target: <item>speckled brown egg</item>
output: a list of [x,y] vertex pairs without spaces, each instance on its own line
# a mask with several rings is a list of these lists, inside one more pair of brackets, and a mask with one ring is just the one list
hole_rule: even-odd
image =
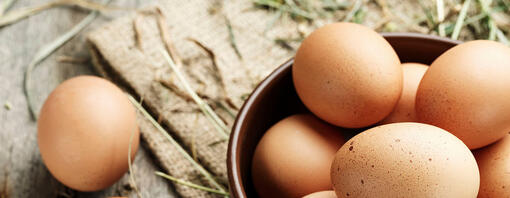
[[270,128],[264,135],[258,144],[255,151],[252,163],[252,176],[254,185],[257,192],[260,197],[271,197],[290,198],[301,197],[314,192],[328,190],[332,189],[329,173],[330,165],[336,152],[346,140],[340,130],[328,124],[323,122],[314,116],[307,114],[298,114],[286,118],[280,121]]
[[510,197],[510,135],[506,135],[506,137],[500,140],[495,143],[481,149],[474,151],[474,154],[478,164],[480,172],[480,188],[478,198]]
[[316,192],[305,196],[302,198],[337,198],[337,197],[335,193],[335,191],[319,191],[321,192]]
[[387,116],[384,120],[379,123],[384,124],[402,122],[417,122],[418,118],[417,120],[415,109],[415,99],[417,90],[420,82],[423,76],[427,70],[429,66],[423,64],[417,63],[402,63],[403,75],[403,88],[401,96],[397,104],[391,114]]
[[459,45],[447,51],[434,61],[424,76],[417,91],[416,102],[417,115],[420,121],[440,127],[452,133],[463,141],[471,150],[482,147],[501,139],[510,129],[510,48],[500,43],[480,40],[468,42]]
[[49,95],[42,108],[38,122],[38,146],[45,165],[54,177],[68,187],[81,191],[95,191],[109,187],[124,175],[128,168],[128,150],[130,138],[132,137],[131,158],[133,160],[139,144],[139,133],[136,118],[135,110],[123,91],[108,81],[101,78],[89,76],[81,76],[67,80],[61,84]]
[[383,125],[367,130],[353,137],[342,146],[337,153],[331,167],[331,178],[334,189],[338,197],[408,197],[421,198],[440,197],[473,198],[477,196],[479,185],[479,174],[477,164],[470,150],[460,140],[450,133],[437,127],[425,124],[408,122]]
[[307,108],[320,118],[334,125],[349,128],[359,128],[371,125],[380,121],[390,114],[397,103],[402,90],[402,70],[398,56],[389,43],[380,35],[369,28],[354,23],[333,23],[320,28],[309,35],[303,42],[297,51],[292,69],[293,80],[297,93]]

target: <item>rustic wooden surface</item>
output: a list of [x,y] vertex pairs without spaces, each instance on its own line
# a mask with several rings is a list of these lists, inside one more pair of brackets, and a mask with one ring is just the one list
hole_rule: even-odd
[[[35,54],[40,47],[56,38],[84,18],[90,12],[76,8],[63,7],[48,10],[12,25],[0,29],[0,190],[0,197],[81,197],[136,196],[129,181],[127,174],[113,186],[100,192],[86,193],[74,191],[66,188],[52,177],[43,163],[37,146],[36,123],[30,118],[22,88],[24,71]],[[36,106],[40,108],[48,94],[62,81],[74,76],[84,74],[93,74],[89,56],[85,43],[85,36],[88,31],[103,24],[115,17],[123,15],[128,11],[115,11],[102,14],[87,28],[38,66],[33,73],[33,92],[35,96]],[[154,175],[153,172],[159,169],[142,142],[134,163],[135,175],[138,185],[143,197],[176,197],[169,182]],[[146,0],[114,0],[110,5],[135,8],[155,2]],[[17,0],[11,10],[27,6],[39,5],[49,0]],[[67,63],[58,60],[62,57],[72,57],[78,59],[89,60],[81,63]],[[4,106],[10,104],[10,110]]]

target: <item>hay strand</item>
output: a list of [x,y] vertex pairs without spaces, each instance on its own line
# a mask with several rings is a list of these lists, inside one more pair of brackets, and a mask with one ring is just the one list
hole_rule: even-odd
[[458,17],[455,25],[454,30],[451,36],[451,39],[456,40],[457,40],[461,30],[463,26],[464,21],[466,17],[469,6],[470,6],[471,0],[465,0],[462,6],[462,8]]
[[172,138],[166,130],[147,112],[136,99],[135,100],[132,96],[128,95],[128,98],[131,102],[144,116],[148,121],[150,121],[153,126],[171,143],[184,158],[191,163],[194,168],[203,175],[208,182],[216,188],[218,189],[218,191],[226,193],[225,189],[219,184],[209,172],[194,160],[193,159],[176,140]]
[[[82,30],[90,24],[98,15],[98,11],[93,11],[91,13],[76,25],[67,32],[63,34],[57,38],[53,41],[42,47],[36,54],[33,60],[29,64],[25,72],[23,83],[24,91],[28,105],[29,111],[32,119],[37,120],[38,116],[36,112],[35,113],[35,108],[31,92],[31,74],[37,65],[44,60],[56,50],[76,35]],[[106,0],[105,4],[109,3],[112,0]]]
[[108,10],[114,8],[108,8],[102,4],[91,2],[84,0],[55,0],[38,6],[21,8],[17,10],[6,13],[0,17],[0,28],[14,23],[20,20],[36,14],[48,9],[61,6],[77,6],[86,9],[94,11],[101,11]]

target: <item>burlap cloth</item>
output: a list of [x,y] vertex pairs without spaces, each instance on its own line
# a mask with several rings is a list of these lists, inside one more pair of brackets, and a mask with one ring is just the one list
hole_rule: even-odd
[[[181,69],[186,75],[192,86],[215,110],[230,127],[237,111],[246,97],[256,85],[260,81],[274,69],[294,55],[295,50],[282,47],[274,42],[274,38],[283,37],[294,38],[308,33],[316,27],[332,21],[322,20],[311,23],[298,23],[283,16],[281,20],[274,20],[276,13],[254,8],[253,2],[249,0],[216,1],[210,0],[170,0],[161,2],[155,6],[161,10],[166,19],[164,27],[183,63]],[[180,83],[173,75],[161,52],[165,47],[162,32],[158,25],[158,19],[152,7],[143,12],[137,12],[115,20],[90,33],[88,37],[95,68],[101,73],[111,78],[139,99],[143,97],[143,104],[174,138],[227,188],[226,152],[228,141],[216,131],[214,127],[200,111],[198,107],[180,88]],[[166,173],[178,178],[206,186],[210,186],[197,171],[140,113],[139,120],[142,137]],[[364,9],[369,9],[365,24],[376,29],[384,12],[373,3]],[[183,197],[213,197],[217,195],[181,185],[175,185],[176,191]],[[396,11],[405,13],[416,9],[416,5],[410,5],[397,1],[388,1]],[[210,55],[194,41],[198,42],[214,53],[216,59],[212,59]],[[411,25],[399,31],[425,31]],[[169,87],[164,85],[170,82],[178,87]],[[233,38],[239,54],[232,45]],[[336,14],[343,15],[348,11],[341,11]],[[229,33],[230,24],[233,36]],[[234,104],[220,106],[229,102]],[[269,25],[273,20],[275,25]]]

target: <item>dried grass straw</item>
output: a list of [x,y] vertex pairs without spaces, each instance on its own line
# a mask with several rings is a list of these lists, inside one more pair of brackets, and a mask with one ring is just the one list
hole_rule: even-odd
[[[129,100],[130,100],[135,107],[143,114],[145,118],[151,122],[153,126],[157,128],[160,133],[165,136],[166,139],[176,148],[178,152],[182,154],[183,157],[193,165],[195,169],[199,171],[211,185],[215,187],[218,192],[222,192],[220,194],[224,195],[228,195],[227,191],[220,185],[208,171],[199,164],[182,148],[180,144],[176,142],[176,140],[172,138],[164,128],[148,113],[132,96],[128,95]],[[194,184],[196,185],[194,186],[200,186],[198,185]],[[208,188],[203,186],[202,186],[204,188]]]
[[0,4],[0,17],[2,17],[7,10],[12,6],[15,1],[16,0],[5,0],[1,3]]
[[501,42],[506,45],[508,45],[510,44],[504,33],[498,28],[492,16],[492,11],[487,1],[483,0],[478,0],[482,9],[482,13],[483,13],[487,16],[488,20],[489,30],[489,40],[495,40],[496,38]]
[[350,22],[353,18],[357,11],[358,12],[360,10],[363,4],[363,0],[356,0],[354,3],[354,4],[351,9],[343,20],[345,22]]
[[[117,8],[108,8],[102,4],[91,2],[84,0],[55,0],[38,6],[21,8],[17,10],[6,13],[3,16],[1,11],[5,9],[0,9],[0,27],[4,27],[4,26],[12,24],[22,19],[36,14],[47,9],[62,6],[77,6],[86,9],[97,11],[102,11],[114,9],[119,9]],[[9,1],[13,0],[7,0],[6,5],[9,5]]]
[[228,193],[210,188],[198,185],[187,181],[176,178],[161,172],[157,171],[156,170],[155,174],[162,177],[177,183],[183,185],[197,189],[198,189],[209,192],[226,196],[229,196],[229,193]]
[[177,67],[168,53],[168,52],[162,49],[161,52],[168,63],[170,67],[176,75],[186,91],[191,97],[208,119],[215,127],[218,132],[226,139],[228,139],[229,130],[225,124],[206,102],[204,102],[193,90],[184,76]]
[[[31,117],[37,121],[38,115],[35,111],[35,107],[33,103],[32,93],[30,92],[31,88],[31,73],[35,68],[36,66],[50,55],[73,37],[87,26],[100,14],[96,11],[92,11],[89,15],[67,32],[60,36],[56,39],[48,44],[42,47],[36,54],[33,60],[29,64],[25,72],[23,83],[24,88],[24,92],[27,100],[29,110]],[[106,0],[103,4],[107,4],[112,0]]]
[[451,39],[457,40],[463,25],[464,21],[466,17],[469,6],[471,2],[471,0],[465,0],[463,4],[462,8],[456,22],[453,33],[452,34]]

